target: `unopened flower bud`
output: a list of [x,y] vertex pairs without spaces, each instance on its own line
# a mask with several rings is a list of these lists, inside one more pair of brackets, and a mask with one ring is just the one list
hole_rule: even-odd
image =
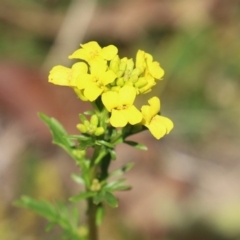
[[146,86],[148,82],[147,82],[146,78],[142,77],[140,78],[139,78],[137,82],[133,85],[136,85],[134,86],[140,88],[145,86],[145,84]]
[[134,63],[132,59],[128,59],[127,61],[126,68],[127,71],[132,72],[132,71],[134,67]]
[[83,123],[86,127],[87,129],[89,127],[90,123],[89,121],[85,120]]
[[127,83],[126,81],[124,85],[131,86],[133,86],[133,82],[131,81],[127,81]]
[[98,179],[93,179],[90,189],[92,191],[99,191],[101,188],[101,184],[100,184]]
[[98,118],[96,114],[94,114],[93,116],[92,114],[90,121],[91,125],[93,125],[97,127],[98,126],[98,122],[99,122]]
[[119,67],[119,71],[117,72],[117,76],[120,77],[123,75],[126,69],[127,65],[127,58],[125,57],[126,58],[122,58],[120,61]]
[[118,55],[116,55],[110,62],[110,66],[109,67],[113,72],[117,73],[119,69],[120,59]]
[[99,136],[103,134],[104,132],[104,128],[103,127],[99,127],[95,130],[94,134],[95,136]]
[[77,126],[76,126],[78,130],[82,133],[86,133],[87,131],[87,129],[85,125],[83,124],[79,124],[81,123],[77,124]]
[[120,85],[120,87],[124,85],[124,81],[123,78],[118,78],[116,82],[119,87]]

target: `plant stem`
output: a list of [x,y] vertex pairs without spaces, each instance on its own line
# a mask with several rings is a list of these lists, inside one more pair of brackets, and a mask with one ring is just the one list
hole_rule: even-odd
[[89,240],[98,240],[98,228],[96,224],[96,216],[97,206],[93,203],[92,198],[89,198],[88,201],[88,222],[89,236]]

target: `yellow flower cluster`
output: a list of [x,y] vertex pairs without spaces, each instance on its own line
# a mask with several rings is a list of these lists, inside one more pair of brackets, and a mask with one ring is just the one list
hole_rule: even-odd
[[149,92],[156,83],[156,80],[161,80],[164,74],[164,70],[160,66],[158,62],[154,61],[151,55],[141,50],[137,52],[135,65],[133,59],[124,58],[120,59],[118,55],[118,49],[112,45],[102,48],[95,42],[93,41],[85,44],[81,44],[81,48],[68,57],[71,59],[79,59],[84,61],[75,63],[71,68],[60,66],[56,66],[50,71],[49,78],[49,82],[59,85],[72,87],[81,100],[92,102],[101,97],[102,102],[106,109],[111,113],[110,124],[115,127],[123,127],[129,124],[133,125],[141,123],[146,126],[155,137],[159,139],[170,132],[174,125],[171,120],[158,114],[160,110],[160,101],[158,97],[153,97],[148,101],[149,105],[145,105],[139,110],[133,105],[137,95]]

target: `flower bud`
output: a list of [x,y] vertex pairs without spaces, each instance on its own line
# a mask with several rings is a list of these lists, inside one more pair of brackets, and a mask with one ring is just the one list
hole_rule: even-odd
[[118,78],[116,82],[118,86],[122,87],[124,85],[124,81],[123,78]]
[[125,86],[133,86],[133,82],[131,81],[126,81],[124,85]]
[[134,63],[132,59],[128,59],[126,65],[126,69],[127,71],[132,72],[132,71],[134,67]]
[[101,189],[101,185],[98,179],[93,179],[90,189],[92,191],[99,191]]
[[90,123],[89,121],[85,120],[83,123],[87,129],[89,127]]
[[93,125],[97,127],[99,122],[98,118],[96,114],[94,114],[93,116],[92,114],[90,121],[91,125]]
[[95,130],[94,134],[95,136],[99,136],[103,134],[104,132],[104,128],[103,127],[99,127]]
[[110,66],[109,67],[113,72],[117,73],[119,69],[120,59],[118,55],[116,55],[110,62]]
[[126,69],[127,65],[127,58],[125,57],[126,58],[122,58],[120,61],[119,67],[119,71],[117,72],[117,76],[120,77],[123,75]]
[[78,130],[82,133],[86,133],[87,131],[87,129],[85,125],[83,124],[77,124],[77,126],[76,126]]
[[133,85],[136,85],[134,86],[140,88],[145,86],[145,84],[146,86],[148,82],[147,82],[146,78],[142,77],[140,78],[139,78],[137,82]]

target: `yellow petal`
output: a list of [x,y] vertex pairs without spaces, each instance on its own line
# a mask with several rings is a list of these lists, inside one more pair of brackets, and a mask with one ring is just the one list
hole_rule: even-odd
[[122,127],[126,126],[126,125],[128,122],[127,116],[125,111],[123,110],[117,110],[113,109],[112,112],[110,119],[110,124],[115,127]]
[[77,62],[79,63],[75,63],[72,67],[72,80],[71,82],[72,86],[76,86],[78,85],[77,80],[78,80],[78,76],[82,74],[87,74],[88,68],[88,66],[83,62]]
[[131,125],[134,125],[141,122],[142,120],[142,115],[140,111],[133,105],[130,106],[126,109],[125,110],[126,113],[125,114],[127,115],[128,121]]
[[88,74],[84,73],[86,74],[79,74],[76,80],[76,84],[77,88],[81,90],[81,89],[85,89],[87,85],[93,81],[93,76],[92,76],[89,74]]
[[70,82],[72,78],[72,70],[69,68],[62,66],[58,65],[60,66],[57,66],[53,67],[49,74],[48,81],[54,84],[62,86],[71,86]]
[[146,125],[152,134],[155,138],[159,139],[164,136],[164,135],[169,133],[173,127],[173,124],[171,120],[167,118],[157,115],[152,119],[152,120],[150,124],[148,125]]
[[136,91],[134,87],[130,86],[126,86],[122,87],[119,91],[119,95],[121,103],[121,105],[131,105],[133,104],[136,97]]
[[117,108],[120,104],[119,98],[119,94],[117,92],[109,91],[102,94],[102,101],[107,110],[110,112],[115,108]]
[[92,82],[88,84],[87,85],[84,91],[84,95],[88,100],[92,102],[93,101],[97,99],[101,94],[103,91],[104,90],[100,88],[93,82]]
[[90,42],[89,42],[85,44],[81,44],[81,46],[82,48],[87,50],[90,51],[100,51],[101,49],[101,48],[97,42],[96,41],[92,41]]
[[67,58],[72,59],[77,59],[75,58],[80,59],[87,60],[89,55],[88,54],[84,49],[79,49],[77,50]]
[[118,50],[114,45],[110,45],[108,46],[103,48],[100,54],[102,58],[107,60],[111,60],[117,55],[118,51]]
[[148,100],[148,102],[150,106],[150,113],[151,117],[152,117],[158,114],[160,110],[160,99],[156,97],[152,97],[152,98]]
[[156,79],[161,79],[163,76],[164,75],[164,71],[160,66],[158,62],[152,62],[152,63],[148,65],[148,69],[150,74]]
[[110,70],[104,73],[100,76],[100,80],[103,84],[105,86],[110,83],[114,82],[114,80],[115,80],[117,76],[116,75],[113,71]]

